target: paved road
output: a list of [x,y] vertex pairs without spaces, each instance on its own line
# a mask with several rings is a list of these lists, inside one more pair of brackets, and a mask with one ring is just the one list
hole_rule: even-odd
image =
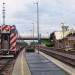
[[29,65],[30,70],[32,75],[69,75],[69,74],[60,68],[56,65],[50,61],[48,60],[40,54],[34,53],[26,53],[26,58]]

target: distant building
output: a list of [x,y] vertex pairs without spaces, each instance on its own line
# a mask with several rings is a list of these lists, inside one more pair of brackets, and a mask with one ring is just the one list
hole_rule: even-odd
[[53,32],[50,36],[51,39],[54,43],[54,47],[57,48],[74,48],[75,46],[75,30],[73,29],[69,29],[69,26],[62,26],[62,31],[57,31]]

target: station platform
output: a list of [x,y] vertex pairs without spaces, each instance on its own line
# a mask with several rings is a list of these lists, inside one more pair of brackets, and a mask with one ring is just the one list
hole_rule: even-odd
[[53,63],[40,54],[36,53],[26,53],[26,56],[27,60],[31,73],[31,75],[70,75],[68,73],[63,70]]
[[40,53],[39,54],[36,52],[31,52],[25,53],[25,48],[19,55],[17,59],[13,70],[12,75],[73,75],[71,74],[70,74],[64,70],[59,67],[50,60],[49,60],[44,56]]
[[15,63],[14,68],[12,74],[13,75],[31,75],[31,73],[28,66],[25,56],[25,48],[19,55]]

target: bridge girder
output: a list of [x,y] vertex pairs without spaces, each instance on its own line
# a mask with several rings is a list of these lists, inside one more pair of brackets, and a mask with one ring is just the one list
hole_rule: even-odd
[[[19,37],[19,38],[16,39],[20,40],[38,40],[38,38],[24,38]],[[40,40],[46,40],[50,38],[48,38],[40,38]]]

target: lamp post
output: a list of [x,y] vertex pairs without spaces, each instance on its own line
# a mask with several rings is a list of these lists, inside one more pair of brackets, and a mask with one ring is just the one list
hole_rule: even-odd
[[60,23],[62,24],[62,27],[63,31],[62,29],[63,33],[63,48],[65,48],[65,44],[64,35],[64,23]]
[[47,31],[47,38],[49,36]]
[[39,2],[35,3],[37,7],[37,30],[38,42],[38,55],[39,53],[39,43],[40,39],[39,34],[39,10],[38,3]]
[[34,45],[34,23],[32,23],[33,27],[33,47]]

